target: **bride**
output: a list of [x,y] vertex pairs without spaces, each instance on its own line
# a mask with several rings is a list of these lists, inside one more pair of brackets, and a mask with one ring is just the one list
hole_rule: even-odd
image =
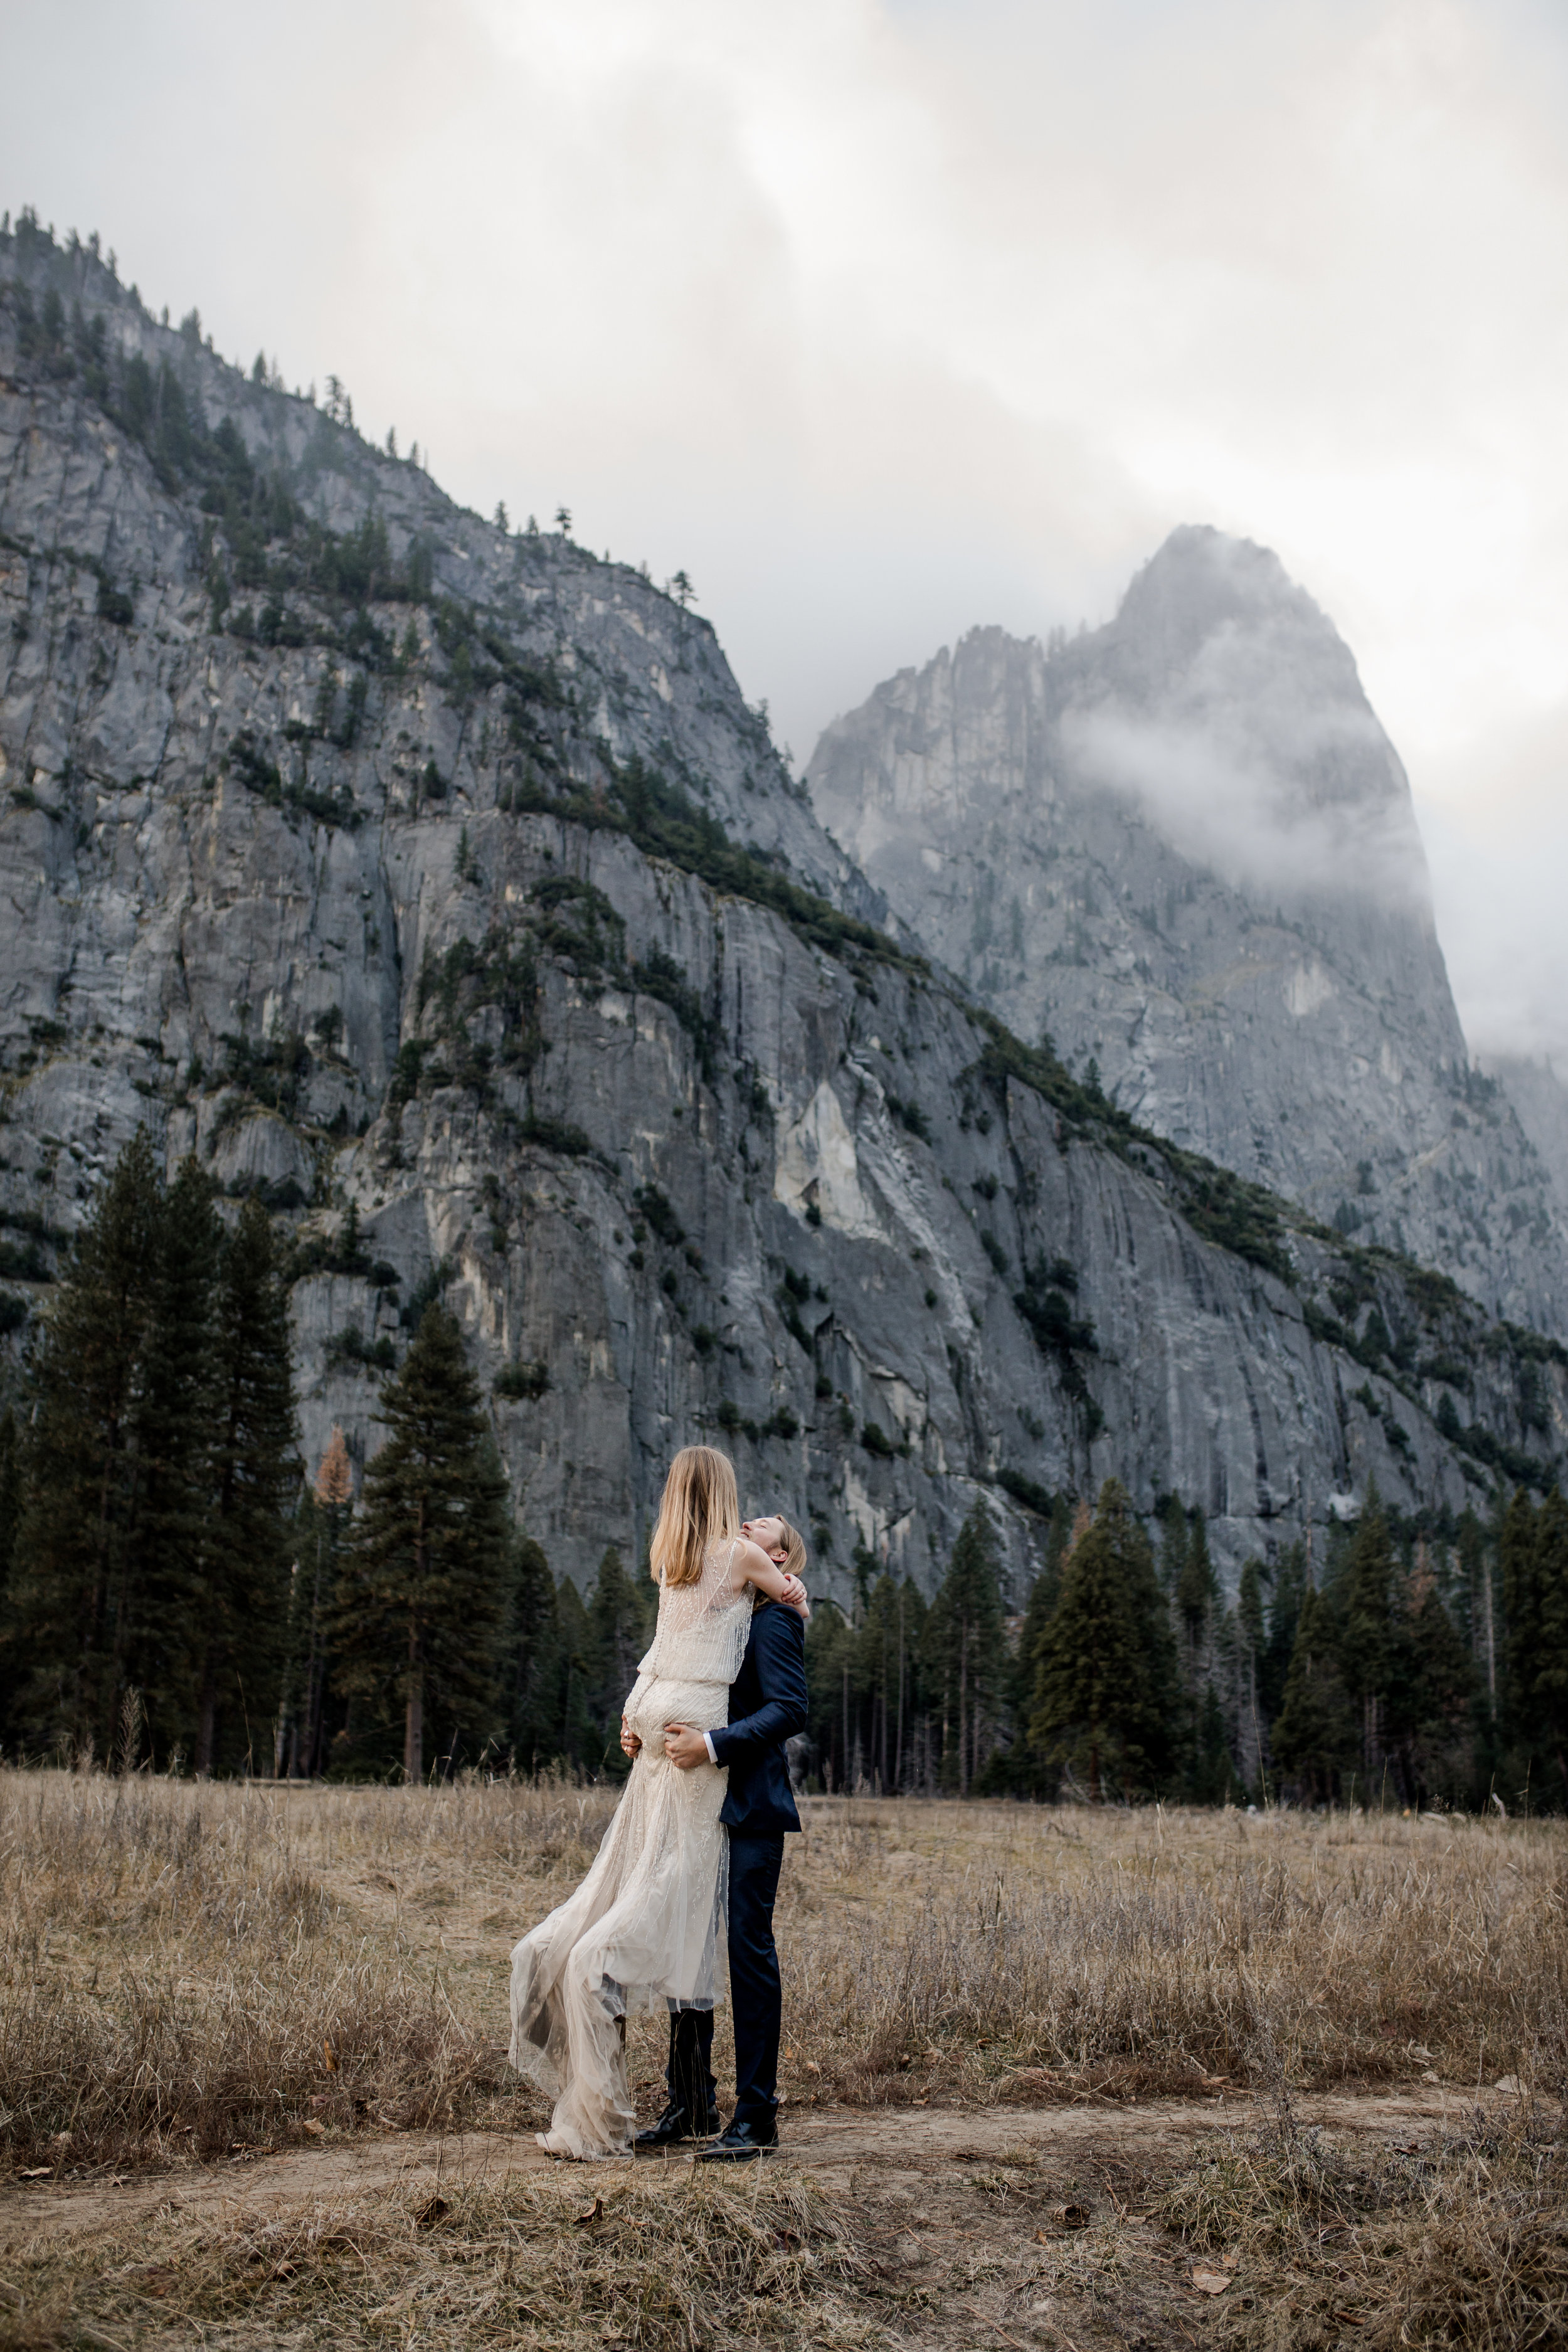
[[724,1724],[758,1592],[804,1610],[805,1589],[741,1533],[736,1481],[730,1459],[712,1448],[693,1445],[678,1453],[669,1471],[651,1542],[651,1571],[660,1589],[656,1634],[625,1707],[625,1723],[642,1746],[592,1869],[573,1895],[515,1946],[511,1963],[511,2064],[556,2098],[551,2128],[539,2141],[552,2155],[582,2158],[629,2153],[634,2116],[626,2077],[625,2020],[635,2010],[711,2010],[715,2004],[716,1940],[725,1910],[725,1834],[719,1819],[728,1776],[712,1762],[682,1770],[664,1755],[665,1730],[673,1725],[705,1731]]

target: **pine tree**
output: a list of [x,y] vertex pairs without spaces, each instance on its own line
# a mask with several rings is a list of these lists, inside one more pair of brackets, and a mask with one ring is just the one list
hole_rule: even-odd
[[555,1608],[558,1648],[557,1676],[553,1713],[553,1744],[556,1754],[575,1765],[596,1760],[603,1745],[589,1706],[593,1677],[593,1635],[589,1615],[574,1583],[566,1576],[557,1588]]
[[1200,1670],[1199,1663],[1209,1636],[1211,1615],[1220,1593],[1206,1543],[1206,1524],[1201,1508],[1193,1508],[1183,1563],[1173,1589],[1175,1606],[1187,1640],[1189,1677],[1195,1683]]
[[334,1424],[312,1486],[301,1496],[294,1522],[288,1613],[288,1652],[279,1722],[280,1772],[289,1779],[312,1777],[324,1769],[327,1751],[326,1703],[329,1630],[333,1619],[339,1553],[352,1517],[353,1471],[342,1430]]
[[1060,1600],[1042,1642],[1030,1738],[1050,1763],[1084,1773],[1091,1800],[1099,1801],[1109,1787],[1127,1794],[1154,1787],[1169,1765],[1174,1672],[1168,1616],[1151,1548],[1119,1481],[1103,1486],[1093,1523],[1075,1545],[1063,1570]]
[[1346,1692],[1360,1714],[1363,1769],[1370,1799],[1380,1785],[1387,1746],[1389,1700],[1395,1675],[1393,1614],[1396,1570],[1388,1524],[1374,1486],[1371,1487],[1336,1586],[1339,1622],[1338,1657]]
[[1498,1594],[1501,1622],[1497,1633],[1498,1697],[1508,1780],[1528,1802],[1540,1802],[1548,1790],[1562,1788],[1568,1795],[1568,1504],[1553,1490],[1537,1510],[1522,1488],[1514,1494],[1503,1517],[1497,1545]]
[[15,1412],[9,1407],[0,1419],[0,1611],[5,1608],[10,1591],[11,1574],[23,1496],[19,1441]]
[[1405,1801],[1413,1808],[1423,1806],[1438,1789],[1451,1795],[1462,1792],[1472,1775],[1468,1728],[1478,1681],[1468,1648],[1440,1594],[1424,1542],[1398,1595],[1394,1629],[1394,1672],[1390,1722]]
[[424,1779],[428,1727],[434,1725],[449,1758],[460,1744],[476,1752],[498,1732],[499,1664],[506,1631],[507,1533],[502,1475],[456,1320],[434,1304],[427,1308],[401,1370],[384,1385],[378,1416],[391,1433],[365,1472],[363,1515],[344,1551],[333,1623],[339,1685],[372,1725],[386,1725],[395,1706],[402,1717],[402,1764],[405,1781]]
[[15,1663],[13,1726],[23,1737],[104,1754],[125,1748],[122,1725],[134,1719],[163,1759],[195,1749],[199,1769],[213,1769],[216,1737],[229,1708],[236,1760],[249,1749],[240,1660],[253,1681],[258,1725],[271,1707],[280,1620],[282,1542],[291,1478],[282,1465],[290,1426],[288,1315],[267,1217],[254,1205],[226,1240],[209,1178],[188,1160],[166,1187],[142,1131],[118,1160],[75,1244],[44,1318],[31,1369],[16,1550],[6,1599],[5,1643]]
[[1205,1684],[1195,1712],[1189,1760],[1185,1779],[1188,1801],[1211,1806],[1224,1803],[1235,1794],[1237,1787],[1224,1708],[1213,1681]]
[[269,1219],[254,1198],[247,1203],[223,1251],[212,1357],[212,1393],[215,1411],[212,1510],[202,1584],[204,1636],[195,1764],[199,1776],[215,1769],[223,1716],[248,1721],[245,1750],[251,1753],[251,1733],[275,1711],[281,1671],[290,1524],[289,1508],[298,1486],[288,1293]]
[[855,1629],[836,1603],[825,1602],[815,1609],[805,1633],[805,1656],[808,1699],[807,1730],[820,1764],[823,1780],[829,1792],[852,1789],[856,1755],[861,1745],[858,1709],[854,1693],[857,1651]]
[[1321,1593],[1309,1586],[1301,1604],[1280,1712],[1270,1731],[1273,1758],[1285,1778],[1300,1786],[1310,1801],[1330,1801],[1336,1792],[1341,1773],[1353,1769],[1357,1750],[1355,1721],[1338,1662],[1333,1621]]
[[885,1570],[871,1587],[853,1643],[851,1688],[856,1708],[866,1777],[880,1790],[897,1790],[903,1767],[904,1718],[902,1703],[908,1690],[911,1631],[908,1592]]
[[1161,1514],[1162,1533],[1159,1561],[1160,1581],[1174,1603],[1188,1560],[1188,1525],[1186,1510],[1174,1494],[1167,1497]]
[[623,1704],[635,1681],[640,1658],[647,1647],[653,1613],[643,1599],[657,1601],[657,1591],[650,1579],[635,1585],[625,1570],[617,1547],[610,1545],[602,1557],[589,1609],[591,1685],[588,1706],[600,1739],[600,1754],[590,1759],[595,1767],[619,1778],[628,1768],[619,1748],[619,1726]]
[[1267,1759],[1264,1742],[1264,1716],[1259,1696],[1259,1662],[1267,1641],[1261,1582],[1266,1572],[1258,1559],[1249,1558],[1244,1564],[1239,1580],[1235,1621],[1238,1750],[1242,1759],[1242,1780],[1253,1790],[1263,1787]]
[[1222,1768],[1215,1748],[1216,1720],[1224,1721],[1215,1687],[1218,1584],[1207,1548],[1205,1521],[1202,1510],[1194,1507],[1191,1514],[1171,1599],[1179,1636],[1182,1695],[1174,1730],[1183,1789],[1189,1801],[1202,1804],[1219,1801],[1228,1790],[1231,1777],[1228,1754]]
[[1300,1613],[1308,1586],[1306,1546],[1299,1539],[1282,1548],[1275,1566],[1266,1641],[1259,1651],[1258,1681],[1261,1717],[1265,1722],[1272,1722],[1282,1706]]
[[986,1500],[978,1496],[956,1538],[949,1569],[927,1618],[924,1646],[929,1674],[943,1693],[942,1772],[965,1796],[985,1759],[995,1727],[1005,1653],[997,1534]]
[[560,1741],[562,1652],[555,1587],[542,1546],[521,1532],[514,1539],[511,1564],[510,1644],[506,1681],[509,1711],[508,1739],[516,1767],[535,1772],[564,1753]]
[[1457,1613],[1477,1666],[1488,1709],[1495,1709],[1497,1674],[1496,1637],[1497,1622],[1491,1559],[1486,1528],[1469,1506],[1459,1517],[1457,1533],[1458,1574]]
[[1516,1489],[1502,1517],[1497,1541],[1498,1600],[1501,1622],[1497,1637],[1498,1697],[1502,1738],[1516,1788],[1530,1785],[1537,1744],[1534,1697],[1535,1662],[1541,1652],[1542,1633],[1536,1513],[1527,1490]]
[[139,1689],[154,1751],[175,1744],[188,1755],[197,1734],[203,1653],[210,1620],[207,1581],[211,1564],[215,1471],[214,1391],[216,1287],[223,1239],[211,1179],[188,1158],[161,1198],[154,1223],[153,1307],[140,1361],[136,1421],[137,1486],[134,1536],[118,1627],[122,1679]]
[[1541,1745],[1556,1764],[1560,1782],[1559,1800],[1568,1807],[1568,1504],[1555,1488],[1542,1505],[1537,1531],[1537,1565],[1541,1635],[1533,1689]]
[[141,1664],[127,1639],[131,1600],[139,1568],[140,1412],[144,1355],[156,1308],[163,1199],[150,1142],[141,1130],[115,1164],[43,1310],[31,1370],[23,1464],[25,1499],[8,1599],[6,1648],[16,1727],[25,1738],[106,1754],[113,1746],[127,1681]]
[[317,1549],[311,1603],[308,1728],[308,1773],[321,1770],[325,1757],[322,1714],[326,1675],[325,1633],[335,1601],[339,1556],[351,1522],[353,1496],[353,1471],[342,1430],[334,1425],[318,1472],[311,1497],[321,1537]]
[[1008,1744],[993,1755],[984,1776],[983,1793],[1036,1797],[1048,1793],[1049,1777],[1028,1737],[1041,1642],[1059,1598],[1062,1565],[1070,1548],[1079,1507],[1070,1496],[1057,1496],[1048,1520],[1044,1562],[1029,1591],[1015,1645],[1004,1666],[1002,1701],[1009,1733]]

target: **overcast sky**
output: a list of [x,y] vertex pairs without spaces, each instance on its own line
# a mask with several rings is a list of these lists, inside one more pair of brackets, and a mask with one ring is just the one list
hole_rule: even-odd
[[1108,615],[1129,575],[1175,521],[1208,521],[1271,544],[1340,625],[1413,778],[1453,980],[1474,1045],[1568,1049],[1568,18],[1555,0],[0,0],[7,120],[2,203],[103,237],[152,305],[199,309],[226,353],[275,353],[289,383],[343,377],[366,430],[418,438],[453,493],[519,519],[567,504],[586,543],[692,576],[745,687],[803,760],[825,719],[976,622],[1031,632]]

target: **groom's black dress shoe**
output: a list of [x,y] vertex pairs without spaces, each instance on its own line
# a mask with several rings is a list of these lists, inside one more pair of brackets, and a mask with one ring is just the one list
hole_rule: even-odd
[[776,2124],[755,2125],[736,2118],[709,2147],[699,2151],[697,2161],[734,2162],[752,2160],[776,2150],[778,2144]]
[[654,2125],[636,2136],[634,2145],[637,2149],[658,2150],[697,2137],[715,2136],[721,2129],[721,2117],[717,2106],[710,2108],[703,2121],[699,2124],[684,2105],[671,2103]]

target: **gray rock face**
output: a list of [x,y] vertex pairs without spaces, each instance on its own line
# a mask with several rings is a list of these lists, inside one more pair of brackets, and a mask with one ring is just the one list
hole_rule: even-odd
[[1142,1124],[1300,1202],[1321,1220],[1443,1268],[1491,1310],[1558,1334],[1568,1328],[1568,1253],[1560,1205],[1512,1104],[1472,1074],[1433,922],[1425,860],[1404,774],[1335,630],[1268,552],[1209,530],[1178,530],[1137,579],[1108,627],[1048,648],[986,628],[886,683],[822,736],[807,772],[816,811],[917,936],[1025,1037],[1047,1033],[1078,1067],[1093,1058],[1105,1089]]
[[1483,1074],[1498,1085],[1538,1154],[1552,1192],[1560,1218],[1568,1221],[1568,1090],[1550,1060],[1526,1056],[1489,1055],[1480,1058]]
[[[749,1505],[781,1507],[814,1532],[815,1581],[847,1598],[857,1543],[931,1586],[975,1493],[993,1495],[1020,1579],[1041,1539],[1040,1495],[1121,1475],[1142,1507],[1172,1488],[1208,1509],[1217,1558],[1231,1564],[1342,1508],[1372,1474],[1395,1502],[1462,1504],[1484,1475],[1433,1420],[1445,1395],[1465,1423],[1544,1458],[1563,1444],[1561,1367],[1527,1368],[1460,1298],[1304,1233],[1278,1238],[1296,1286],[1233,1249],[1208,1178],[1082,1113],[1058,1068],[987,1028],[955,989],[851,922],[879,903],[789,783],[706,626],[641,579],[554,538],[510,537],[452,508],[423,476],[153,322],[87,257],[0,239],[0,882],[13,913],[0,929],[0,1219],[13,1234],[68,1235],[113,1155],[142,1121],[235,1193],[258,1191],[293,1237],[303,1452],[312,1467],[340,1423],[360,1464],[377,1443],[375,1367],[400,1355],[418,1297],[441,1295],[460,1318],[487,1387],[517,1509],[557,1568],[585,1580],[609,1541],[639,1551],[671,1451],[703,1435],[732,1446]],[[11,275],[38,300],[53,283],[102,320],[106,390],[22,342]],[[214,440],[184,473],[123,422],[131,360],[168,373]],[[308,521],[250,552],[221,486],[238,446],[304,505]],[[683,787],[688,813],[659,833],[637,796],[657,775]],[[736,858],[704,811],[824,895],[786,888],[781,865]],[[387,533],[368,579],[353,573],[374,519]],[[1357,1339],[1375,1310],[1399,1360]]]

